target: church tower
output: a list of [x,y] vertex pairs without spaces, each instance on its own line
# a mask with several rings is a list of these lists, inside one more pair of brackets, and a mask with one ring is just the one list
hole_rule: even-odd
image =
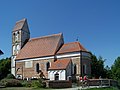
[[15,77],[15,71],[16,73],[15,66],[15,60],[17,55],[22,48],[22,46],[23,48],[25,44],[26,44],[30,37],[30,34],[27,22],[27,19],[23,19],[17,22],[16,23],[14,28],[12,32],[12,50],[11,65],[11,72]]

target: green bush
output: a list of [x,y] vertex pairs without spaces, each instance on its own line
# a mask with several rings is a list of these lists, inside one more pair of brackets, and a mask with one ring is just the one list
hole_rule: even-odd
[[15,79],[15,76],[12,74],[8,74],[6,78],[7,79]]
[[39,84],[40,83],[42,88],[45,88],[46,86],[46,82],[41,78],[37,79],[39,80]]
[[41,88],[42,87],[42,83],[41,85],[40,82],[38,80],[34,80],[33,82],[32,80],[32,87],[37,88]]
[[1,87],[2,86],[9,87],[18,87],[22,86],[21,82],[19,80],[13,79],[2,79],[0,82]]
[[29,81],[26,80],[22,81],[22,86],[25,87],[31,87],[32,85],[32,81]]
[[24,80],[26,81],[22,81],[22,86],[27,87],[42,88],[45,88],[46,87],[46,83],[41,80],[41,79],[37,80],[32,80],[28,81]]

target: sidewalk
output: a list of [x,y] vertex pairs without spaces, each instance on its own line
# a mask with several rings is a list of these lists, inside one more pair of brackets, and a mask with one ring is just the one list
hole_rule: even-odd
[[[82,88],[81,86],[79,87],[68,88],[62,89],[52,89],[55,90],[82,90],[92,88],[102,88],[99,86],[94,86],[84,87]],[[103,87],[105,87],[104,85]]]

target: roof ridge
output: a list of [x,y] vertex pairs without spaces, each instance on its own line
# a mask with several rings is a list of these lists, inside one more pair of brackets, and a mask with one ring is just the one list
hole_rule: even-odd
[[14,28],[13,27],[13,32],[19,30],[23,29],[23,28],[25,24],[26,22],[27,24],[27,19],[25,18],[16,22]]
[[82,48],[87,51],[79,41],[75,41],[75,42],[66,43],[69,44],[77,43],[82,50]]
[[16,22],[16,24],[22,22],[22,21],[26,21],[28,19],[24,18],[23,19]]
[[63,44],[68,44],[79,43],[78,41],[74,41],[76,42],[71,42],[65,43]]
[[83,48],[86,52],[87,51],[79,41],[78,44],[82,51]]
[[[54,54],[56,54],[59,51],[60,47],[62,47],[63,44],[64,44],[64,40],[63,40],[63,44],[61,44],[61,46],[58,45],[62,38],[63,38],[63,33],[60,33],[60,39],[59,39],[59,42],[57,42],[57,46],[55,51]],[[59,46],[59,49],[58,46]],[[57,49],[58,49],[58,50]]]
[[59,34],[55,34],[43,36],[34,38],[30,38],[29,42],[30,41],[41,39],[50,37],[55,36],[62,35],[62,33],[57,33]]

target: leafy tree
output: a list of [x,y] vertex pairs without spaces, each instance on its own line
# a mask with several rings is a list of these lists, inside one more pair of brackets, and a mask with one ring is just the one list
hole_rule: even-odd
[[7,59],[1,59],[0,62],[0,80],[6,77],[8,73],[9,75],[11,68],[11,62],[10,58],[5,58]]
[[113,79],[118,80],[120,83],[120,57],[118,57],[115,61],[111,68],[112,74]]
[[91,67],[91,71],[92,77],[96,77],[96,74],[98,76],[96,71],[97,63],[97,57],[94,55],[92,55],[92,60]]
[[104,63],[105,61],[100,55],[98,58],[94,55],[92,55],[92,60],[91,67],[91,71],[92,77],[99,78],[101,76],[103,78],[107,77],[106,76],[107,71],[106,70],[104,67]]
[[106,76],[108,79],[112,79],[112,73],[111,68],[107,65],[105,68]]

